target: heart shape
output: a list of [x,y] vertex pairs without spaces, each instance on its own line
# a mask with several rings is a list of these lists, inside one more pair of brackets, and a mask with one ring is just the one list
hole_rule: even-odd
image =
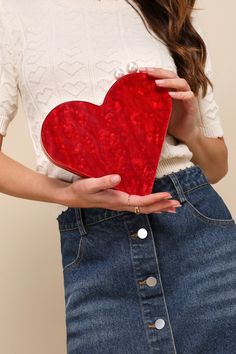
[[172,107],[172,101],[167,89],[158,87],[155,82],[155,78],[145,73],[136,72],[125,75],[118,79],[109,89],[101,106],[85,101],[68,101],[57,106],[46,116],[41,129],[41,144],[48,158],[56,165],[82,177],[99,177],[109,174],[117,174],[121,175],[121,181],[114,189],[137,195],[145,195],[151,193],[161,152],[169,121]]

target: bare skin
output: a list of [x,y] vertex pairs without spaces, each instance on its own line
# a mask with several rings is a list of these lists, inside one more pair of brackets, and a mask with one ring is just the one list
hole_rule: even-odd
[[179,77],[175,72],[159,68],[154,68],[148,67],[146,68],[140,68],[139,71],[145,72],[157,78],[156,83],[158,86],[167,88],[173,100],[173,107],[172,114],[168,128],[168,133],[187,145],[193,154],[192,161],[200,166],[211,184],[216,183],[225,176],[228,171],[228,151],[223,137],[215,138],[204,136],[201,132],[199,127],[200,115],[199,107],[197,98],[191,90],[190,86],[185,79]]
[[[112,175],[108,175],[97,178],[82,178],[72,183],[49,177],[32,170],[18,162],[12,159],[1,151],[0,154],[0,192],[13,196],[25,199],[61,204],[69,207],[96,208],[105,208],[120,211],[124,210],[134,212],[134,205],[141,206],[141,213],[146,214],[170,210],[170,212],[175,211],[174,205],[181,205],[177,200],[165,200],[164,198],[171,197],[169,193],[165,192],[154,193],[145,196],[133,195],[130,199],[130,206],[128,206],[128,194],[123,192],[112,189],[117,183],[112,183],[110,179]],[[2,146],[3,136],[0,135],[0,146]]]
[[[139,206],[141,213],[145,214],[154,213],[159,213],[165,211],[172,212],[176,212],[176,208],[182,205],[176,200],[167,200],[172,197],[166,192],[153,193],[145,196],[132,195],[130,199],[130,206],[128,206],[128,194],[112,188],[120,182],[112,183],[111,179],[112,175],[108,175],[97,178],[82,178],[72,183],[63,181],[40,174],[24,166],[6,155],[0,151],[0,192],[21,198],[41,201],[55,203],[71,207],[94,208],[105,208],[113,210],[134,212],[134,206]],[[208,178],[210,183],[216,183],[228,172],[227,149],[223,138],[209,138],[202,135],[199,128],[198,124],[200,114],[197,99],[185,80],[177,76],[174,72],[158,68],[140,68],[139,71],[144,71],[158,78],[156,82],[159,86],[168,88],[170,96],[173,98],[173,109],[168,129],[168,133],[186,144],[193,153],[192,161],[200,166]],[[2,145],[3,136],[0,135],[0,149]]]

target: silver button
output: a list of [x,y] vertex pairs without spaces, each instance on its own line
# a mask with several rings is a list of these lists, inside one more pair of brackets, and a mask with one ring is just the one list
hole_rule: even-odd
[[144,228],[140,228],[137,233],[138,237],[142,239],[145,239],[147,237],[147,233],[148,234],[146,229]]
[[151,276],[146,279],[146,284],[150,287],[154,287],[157,283],[157,279],[155,277]]
[[162,329],[165,325],[165,321],[162,319],[157,319],[155,322],[155,327],[158,329]]

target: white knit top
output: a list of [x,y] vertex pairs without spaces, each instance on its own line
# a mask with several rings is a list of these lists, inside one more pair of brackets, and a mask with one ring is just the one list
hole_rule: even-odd
[[[79,177],[52,164],[45,155],[40,144],[40,131],[43,120],[53,107],[65,101],[76,100],[90,101],[96,104],[101,104],[108,89],[115,82],[114,71],[118,68],[126,69],[128,63],[134,61],[140,66],[160,67],[176,71],[176,67],[167,47],[155,34],[148,32],[140,16],[131,5],[124,0],[0,0],[0,134],[5,136],[10,122],[16,115],[18,104],[18,92],[21,98],[36,156],[36,170],[49,176],[71,181]],[[192,153],[185,144],[179,143],[171,136],[167,134],[164,143],[155,177],[159,177],[194,165],[191,161]],[[206,98],[198,98],[202,117],[201,122],[201,130],[206,136],[213,137],[224,136],[218,112],[218,107],[214,99],[212,91],[209,86]],[[210,59],[208,54],[206,69],[207,74],[212,80],[212,71]]]

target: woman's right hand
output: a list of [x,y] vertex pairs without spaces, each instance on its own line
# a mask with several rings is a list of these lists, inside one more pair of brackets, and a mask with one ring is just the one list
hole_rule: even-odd
[[139,206],[141,214],[158,213],[164,211],[175,212],[175,208],[181,205],[178,200],[169,200],[172,196],[167,192],[163,192],[153,193],[145,196],[135,195],[132,194],[130,198],[130,207],[128,204],[128,193],[127,193],[113,189],[111,189],[120,183],[120,179],[116,182],[112,182],[112,177],[116,176],[118,175],[107,175],[97,178],[80,178],[72,183],[63,188],[63,205],[70,207],[93,208],[104,208],[119,211],[127,211],[134,212],[134,206]]

